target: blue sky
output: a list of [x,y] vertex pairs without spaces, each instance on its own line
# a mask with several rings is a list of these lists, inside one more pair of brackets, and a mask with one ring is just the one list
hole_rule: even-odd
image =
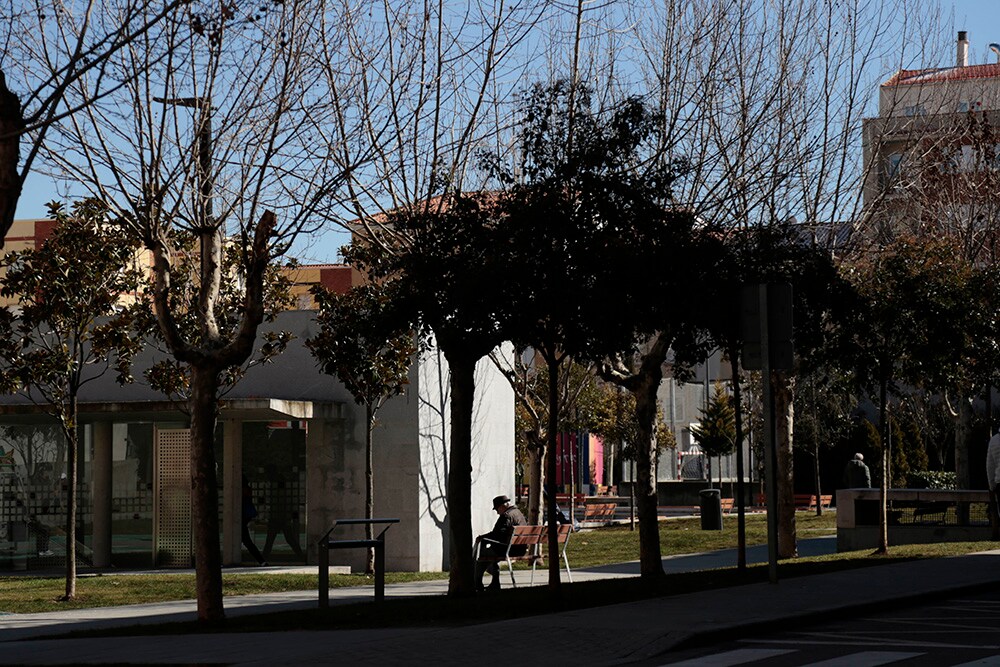
[[955,30],[965,30],[969,31],[970,47],[970,62],[977,64],[990,61],[982,60],[989,43],[994,42],[1000,43],[1000,0],[954,0],[941,3],[946,13],[951,8],[954,14]]
[[[975,64],[992,61],[993,56],[988,52],[988,43],[1000,41],[1000,0],[940,0],[942,24],[948,27],[953,19],[953,30],[968,30],[970,42],[970,63]],[[46,213],[45,202],[71,197],[74,193],[59,189],[52,180],[38,175],[31,175],[26,184],[15,217],[19,219],[44,217]],[[317,239],[311,247],[299,249],[298,253],[305,262],[336,262],[338,248],[347,240],[345,233],[329,233]],[[953,43],[956,36],[952,33],[941,36],[942,43]],[[932,66],[940,63],[914,63],[913,66],[927,65]],[[943,52],[953,54],[954,50],[947,50]]]

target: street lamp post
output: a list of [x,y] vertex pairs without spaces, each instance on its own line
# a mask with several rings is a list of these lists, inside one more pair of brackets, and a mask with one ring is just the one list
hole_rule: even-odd
[[212,191],[214,186],[214,180],[212,174],[212,141],[211,102],[207,96],[172,98],[154,97],[154,102],[199,109],[198,128],[198,141],[196,149],[200,195],[198,205],[196,228],[200,241],[200,258],[202,277],[211,275],[208,262],[222,258],[213,258],[214,252],[221,252],[221,244],[214,243],[214,237],[221,234],[221,229],[217,227],[214,220]]

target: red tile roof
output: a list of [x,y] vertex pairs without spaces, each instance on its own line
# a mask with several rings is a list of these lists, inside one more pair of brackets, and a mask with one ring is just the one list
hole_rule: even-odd
[[991,78],[1000,78],[1000,63],[992,64],[973,65],[962,67],[933,68],[914,70],[900,70],[881,86],[905,85]]

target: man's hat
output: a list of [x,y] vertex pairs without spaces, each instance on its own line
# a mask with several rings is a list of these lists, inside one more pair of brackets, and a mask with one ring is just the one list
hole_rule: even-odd
[[510,498],[505,495],[499,495],[493,499],[493,507],[495,508],[502,504],[506,504],[510,502]]

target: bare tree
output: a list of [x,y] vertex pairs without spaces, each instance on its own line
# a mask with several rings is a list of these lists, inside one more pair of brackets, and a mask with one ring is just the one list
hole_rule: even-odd
[[[862,121],[871,111],[878,84],[891,69],[926,51],[929,18],[914,21],[913,16],[933,17],[934,13],[915,11],[914,3],[854,0],[844,3],[805,3],[798,0],[771,0],[760,3],[703,2],[663,2],[635,13],[634,26],[645,87],[658,98],[667,128],[663,152],[689,160],[689,173],[676,189],[675,199],[702,219],[734,232],[795,218],[803,221],[818,243],[831,245],[848,237],[831,233],[842,220],[849,229],[863,230],[868,221],[863,208]],[[782,480],[790,480],[793,387],[790,374],[775,377],[782,428],[778,429]],[[781,555],[794,555],[795,535],[791,485],[781,484]]]
[[[214,441],[220,391],[254,352],[258,328],[267,315],[265,273],[299,236],[317,229],[328,209],[338,207],[345,178],[358,164],[343,159],[366,151],[346,151],[341,142],[367,139],[348,128],[357,121],[346,111],[356,98],[354,70],[325,62],[316,45],[335,43],[353,18],[350,7],[333,7],[319,1],[299,0],[244,9],[224,4],[213,13],[198,13],[193,5],[177,9],[186,16],[155,36],[142,36],[110,60],[107,76],[116,76],[124,83],[50,131],[44,158],[108,204],[127,231],[142,242],[152,255],[152,303],[160,334],[171,355],[184,370],[190,420],[198,609],[199,620],[223,618]],[[67,92],[65,107],[94,98],[97,80],[83,76]],[[194,279],[187,275],[191,253],[198,258]],[[234,268],[228,269],[223,253],[235,256]],[[339,128],[335,141],[327,134],[328,128]],[[185,240],[194,240],[194,250],[187,252]],[[195,37],[188,39],[188,26],[194,26]]]
[[[0,244],[11,226],[23,186],[45,143],[49,128],[118,88],[138,72],[127,73],[125,78],[109,76],[116,56],[140,39],[155,40],[166,30],[174,30],[178,36],[177,43],[183,43],[190,35],[189,15],[178,10],[187,3],[183,0],[168,0],[154,7],[138,0],[81,1],[34,0],[27,2],[12,1],[0,14],[0,95]],[[69,101],[69,90],[85,77],[95,82],[89,97],[77,97]],[[21,154],[22,143],[27,150]]]

